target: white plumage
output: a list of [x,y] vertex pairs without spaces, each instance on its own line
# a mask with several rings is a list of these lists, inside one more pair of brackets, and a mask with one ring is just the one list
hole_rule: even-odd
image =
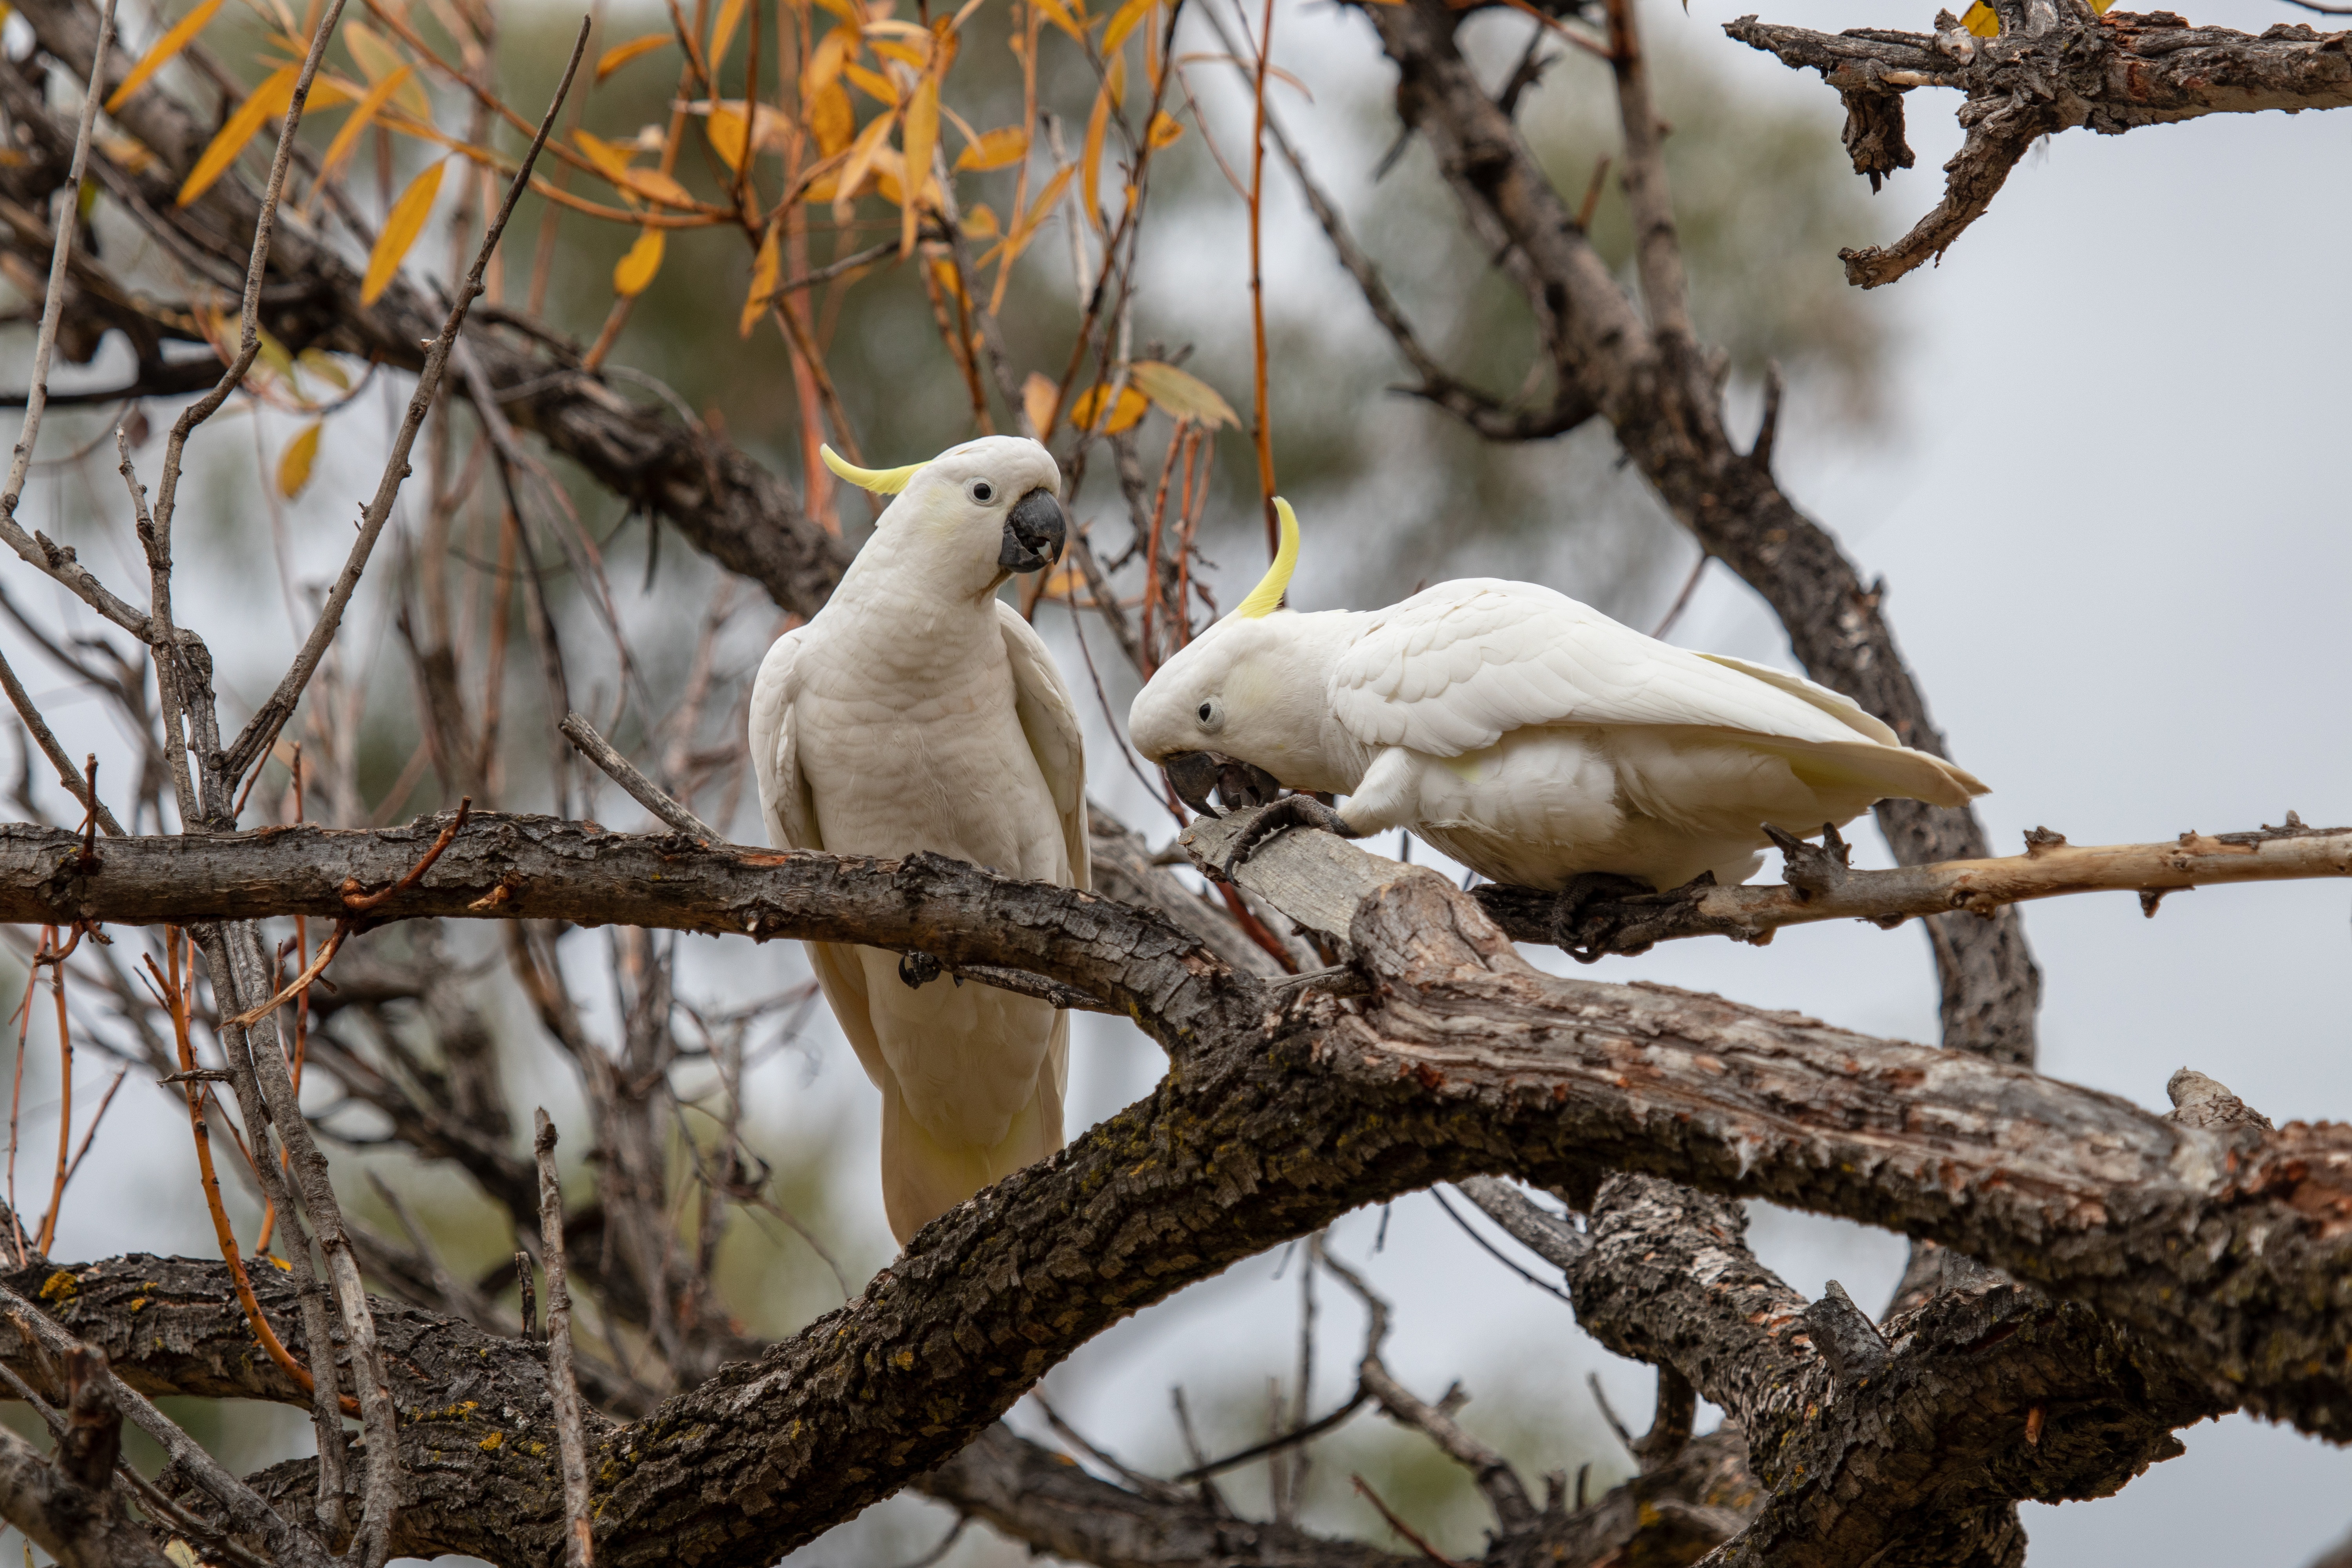
[[[1011,876],[1086,888],[1089,880],[1081,736],[1071,694],[1035,631],[993,595],[1013,563],[1028,564],[1042,544],[1020,521],[1050,519],[1051,554],[1061,543],[1057,468],[1039,444],[992,437],[954,448],[929,464],[887,475],[839,468],[874,489],[902,489],[821,613],[772,645],[755,683],[749,726],[763,816],[777,847],[898,857],[928,849]],[[1068,1018],[1038,999],[945,977],[910,987],[895,952],[812,942],[807,952],[825,996],[868,1076],[883,1094],[882,1168],[886,1212],[899,1241],[974,1192],[1061,1147]]]
[[[1446,582],[1382,611],[1300,614],[1272,609],[1288,570],[1280,560],[1256,595],[1163,666],[1134,702],[1129,727],[1137,747],[1156,762],[1200,752],[1259,767],[1289,788],[1346,795],[1339,817],[1356,834],[1404,826],[1460,862],[1497,881],[1552,889],[1588,871],[1635,876],[1664,890],[1711,870],[1721,882],[1744,881],[1760,864],[1766,822],[1803,837],[1854,818],[1878,800],[1895,795],[1959,806],[1986,788],[1964,769],[1900,743],[1892,731],[1845,697],[1791,674],[1661,643],[1542,585],[1491,579]],[[1283,552],[1295,563],[1295,531]]]

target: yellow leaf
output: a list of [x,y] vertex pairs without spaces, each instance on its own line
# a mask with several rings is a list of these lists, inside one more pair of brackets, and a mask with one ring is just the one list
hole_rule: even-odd
[[694,199],[682,184],[672,176],[653,169],[625,168],[620,173],[617,183],[632,192],[661,204],[682,208],[694,205]]
[[855,135],[854,108],[846,92],[837,81],[828,83],[807,97],[805,120],[822,154],[830,157],[848,147]]
[[194,1549],[184,1539],[174,1537],[164,1546],[164,1555],[178,1568],[200,1568],[201,1560]]
[[773,297],[781,279],[781,238],[782,221],[781,217],[770,224],[756,254],[751,280],[740,320],[739,335],[747,340]]
[[362,305],[372,306],[390,284],[404,257],[419,237],[432,211],[446,159],[430,164],[409,184],[394,204],[371,253],[362,285]]
[[1108,117],[1111,110],[1118,79],[1123,75],[1116,59],[1097,95],[1090,113],[1083,148],[1079,179],[1079,204],[1088,222],[1100,232],[1104,226],[1098,207],[1097,194],[1101,162]]
[[1991,38],[2000,37],[2000,26],[1997,14],[1982,0],[1975,0],[1962,17],[1962,23],[1967,31],[1979,37]]
[[714,73],[723,62],[731,45],[732,37],[741,20],[746,0],[723,0],[711,37],[707,59]]
[[992,208],[984,204],[976,204],[963,210],[961,230],[966,238],[982,240],[996,237],[1000,232],[999,219]]
[[862,27],[866,22],[857,0],[815,0],[819,6],[837,17],[851,27]]
[[265,329],[257,329],[257,358],[266,370],[290,386],[293,379],[294,364],[292,357],[280,341]]
[[856,195],[883,148],[896,118],[895,112],[877,116],[856,138],[837,177],[837,186],[835,199],[836,214],[845,221],[847,217],[845,204]]
[[600,55],[595,64],[594,80],[599,85],[612,73],[629,63],[672,42],[673,34],[664,32],[644,35],[610,47]]
[[279,68],[255,89],[205,149],[176,197],[181,207],[191,204],[225,173],[268,119],[284,114],[289,106],[299,68],[291,65]]
[[1235,412],[1212,386],[1184,370],[1160,362],[1145,360],[1129,365],[1129,384],[1174,418],[1187,419],[1213,429],[1223,425],[1240,426]]
[[1107,69],[1105,84],[1114,108],[1124,108],[1126,61],[1124,56],[1111,58]]
[[1021,218],[1017,228],[1010,239],[1013,248],[1008,260],[1016,258],[1032,236],[1035,234],[1076,173],[1074,165],[1065,165],[1048,183],[1025,216]]
[[1023,408],[1032,426],[1041,436],[1053,426],[1057,402],[1058,388],[1054,382],[1040,373],[1032,372],[1026,379],[1022,389]]
[[573,133],[575,143],[599,173],[617,185],[623,184],[631,154],[627,151],[583,130],[575,130]]
[[1150,124],[1148,138],[1149,146],[1154,151],[1161,150],[1178,141],[1184,133],[1184,126],[1166,112],[1155,112]]
[[911,255],[919,222],[920,195],[930,176],[932,157],[938,140],[940,102],[938,80],[927,75],[919,81],[909,99],[903,123],[904,192],[901,212],[901,258]]
[[837,28],[824,35],[815,47],[803,73],[802,91],[804,98],[812,98],[822,89],[836,82],[846,58],[853,36],[846,28]]
[[[1073,427],[1082,430],[1095,431],[1098,418],[1102,419],[1100,433],[1115,435],[1132,427],[1149,413],[1150,400],[1131,387],[1122,389],[1115,403],[1108,398],[1108,386],[1098,384],[1082,395],[1074,405],[1070,415]],[[1101,417],[1107,404],[1108,407],[1108,418]]]
[[224,0],[205,0],[163,35],[140,59],[113,93],[105,100],[104,107],[109,115],[116,112],[159,68],[183,49],[220,10]]
[[1113,16],[1105,32],[1101,47],[1106,56],[1118,50],[1135,28],[1146,20],[1158,4],[1160,0],[1127,0]]
[[1019,126],[1004,126],[987,131],[958,157],[953,167],[959,171],[990,171],[1015,163],[1026,153],[1029,144],[1029,133]]
[[724,107],[713,107],[706,121],[706,135],[710,144],[731,171],[740,171],[747,150],[748,130],[744,118],[740,110]]
[[968,311],[971,307],[969,295],[962,286],[962,278],[951,257],[941,255],[934,258],[931,264],[933,276],[942,293],[954,300]]
[[320,186],[330,180],[355,148],[360,135],[413,75],[413,68],[404,61],[394,71],[375,83],[339,130],[324,155],[317,179]]
[[665,251],[665,238],[663,230],[649,227],[643,230],[629,250],[615,266],[613,276],[614,288],[620,296],[632,298],[642,292],[651,282],[660,268]]
[[277,484],[280,496],[293,499],[308,483],[320,445],[322,422],[313,422],[299,433],[286,447],[278,465]]
[[1075,40],[1082,44],[1086,41],[1084,29],[1060,0],[1032,0],[1047,19]]
[[867,45],[877,56],[898,61],[917,71],[926,69],[929,63],[928,50],[888,39],[870,38]]
[[850,81],[877,101],[895,106],[899,100],[898,89],[887,78],[853,61],[845,61],[841,71]]
[[[407,64],[394,46],[365,26],[354,21],[346,21],[341,29],[346,44],[364,75],[373,85],[394,74]],[[433,106],[423,84],[413,72],[395,92],[394,100],[403,111],[421,122],[431,122]]]

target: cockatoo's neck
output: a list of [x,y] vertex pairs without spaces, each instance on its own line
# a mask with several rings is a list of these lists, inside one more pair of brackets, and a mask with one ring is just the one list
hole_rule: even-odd
[[1257,744],[1280,759],[1264,763],[1290,788],[1343,795],[1353,791],[1371,761],[1370,752],[1347,733],[1333,715],[1327,690],[1334,666],[1368,628],[1372,617],[1369,613],[1332,610],[1318,612],[1284,612],[1268,626],[1280,631],[1279,641],[1248,660],[1253,668],[1242,680],[1266,680],[1279,686],[1281,695],[1273,707],[1280,714],[1268,724],[1253,723]]
[[825,608],[840,604],[889,606],[895,616],[914,608],[949,620],[960,616],[970,619],[975,632],[995,633],[994,592],[1006,574],[990,564],[991,580],[982,581],[971,563],[926,546],[918,519],[901,515],[904,503],[895,503],[849,565]]

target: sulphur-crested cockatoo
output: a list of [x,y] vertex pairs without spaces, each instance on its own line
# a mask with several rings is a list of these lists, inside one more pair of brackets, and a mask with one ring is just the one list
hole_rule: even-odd
[[[1049,566],[1066,539],[1056,463],[1037,441],[993,436],[961,445],[925,463],[881,472],[853,468],[825,449],[826,463],[847,481],[895,497],[822,611],[771,647],[755,682],[748,725],[761,807],[772,842],[781,847],[895,857],[929,850],[1020,878],[1085,888],[1089,882],[1081,732],[1071,694],[1037,633],[994,595],[1010,574]],[[1061,1148],[1068,1018],[1046,1002],[976,983],[941,982],[935,960],[856,946],[811,942],[808,955],[828,1003],[883,1100],[881,1162],[887,1217],[902,1245],[923,1224],[992,1182]]]
[[1448,581],[1381,611],[1295,613],[1279,607],[1299,550],[1296,517],[1277,501],[1283,533],[1275,564],[1245,601],[1160,668],[1133,702],[1132,741],[1198,810],[1217,786],[1230,805],[1273,799],[1276,785],[1347,796],[1337,812],[1297,795],[1265,826],[1314,824],[1352,837],[1403,826],[1462,864],[1496,881],[1558,891],[1586,873],[1633,877],[1665,891],[1708,872],[1727,884],[1745,880],[1759,866],[1767,823],[1802,837],[1852,819],[1885,796],[1960,806],[1986,788],[1962,768],[1899,743],[1893,731],[1844,697],[1801,678],[1729,657],[1692,652],[1640,634],[1548,587],[1490,578]]

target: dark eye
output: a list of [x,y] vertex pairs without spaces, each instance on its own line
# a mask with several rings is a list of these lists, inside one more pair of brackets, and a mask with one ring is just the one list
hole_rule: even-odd
[[971,500],[980,504],[988,504],[995,499],[996,491],[992,483],[984,479],[976,479],[970,485],[968,492]]
[[1221,729],[1224,716],[1222,703],[1213,697],[1202,702],[1196,710],[1196,716],[1202,730],[1212,732]]

